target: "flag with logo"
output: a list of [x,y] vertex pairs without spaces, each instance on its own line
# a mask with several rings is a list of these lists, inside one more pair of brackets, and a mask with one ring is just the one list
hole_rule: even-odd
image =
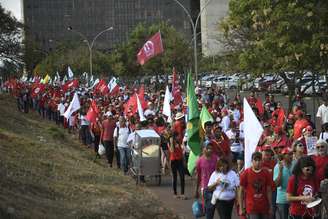
[[154,57],[159,54],[161,54],[164,50],[162,42],[161,35],[160,31],[159,31],[148,40],[143,46],[140,50],[137,55],[137,60],[140,65],[144,65],[148,60]]
[[76,79],[69,81],[65,83],[62,87],[63,91],[65,92],[70,89],[74,88],[78,88],[79,87],[79,83],[77,79]]
[[119,90],[120,88],[117,82],[117,79],[114,77],[113,77],[108,84],[108,86],[109,92],[111,96],[114,96],[119,94]]

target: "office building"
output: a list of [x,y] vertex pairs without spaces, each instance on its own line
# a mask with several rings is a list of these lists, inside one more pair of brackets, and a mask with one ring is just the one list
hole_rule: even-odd
[[[57,42],[68,40],[82,40],[82,34],[91,42],[96,35],[103,30],[110,27],[115,28],[111,31],[108,31],[97,38],[95,45],[96,48],[105,50],[113,48],[116,44],[125,42],[128,38],[131,31],[135,28],[138,23],[142,23],[153,24],[160,21],[166,21],[171,24],[188,39],[191,39],[191,27],[187,16],[180,7],[172,0],[22,0],[24,22],[27,27],[25,34],[26,40],[32,40],[40,44],[42,49],[47,50],[55,47]],[[193,12],[198,9],[190,9],[195,4],[191,4],[192,0],[179,0],[189,11]],[[74,31],[68,31],[67,27],[71,27]],[[81,33],[80,35],[75,33],[76,31]]]

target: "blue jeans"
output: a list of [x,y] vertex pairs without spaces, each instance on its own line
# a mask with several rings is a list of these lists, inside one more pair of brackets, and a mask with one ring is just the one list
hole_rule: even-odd
[[289,217],[289,204],[281,204],[277,203],[277,208],[278,214],[280,219],[288,219]]
[[120,155],[120,163],[122,170],[123,168],[124,173],[128,172],[130,156],[131,154],[130,148],[128,148],[118,147],[118,148]]
[[214,192],[211,192],[206,189],[205,188],[203,192],[204,198],[204,204],[206,219],[213,219],[214,217],[215,209],[215,205],[213,205],[212,206],[211,201],[213,193]]

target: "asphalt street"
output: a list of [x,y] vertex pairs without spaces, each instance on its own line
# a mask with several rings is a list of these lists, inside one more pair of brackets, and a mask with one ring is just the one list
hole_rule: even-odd
[[[150,189],[156,194],[166,207],[172,209],[183,218],[193,218],[191,207],[194,200],[193,196],[195,192],[195,177],[192,178],[186,175],[186,179],[185,194],[188,198],[187,200],[183,200],[177,199],[173,197],[173,190],[171,186],[171,175],[167,175],[162,177],[162,182],[160,186],[156,185],[156,182],[151,180],[147,181],[146,186]],[[319,105],[320,101],[318,97],[305,97],[304,99],[306,103],[307,107],[307,112],[311,114],[313,119]],[[283,105],[285,109],[288,109],[288,97],[281,95],[275,95],[276,101],[280,101]],[[236,95],[236,91],[232,91],[227,94],[232,98]],[[242,92],[241,95],[243,97],[247,96],[250,93],[246,92]],[[235,208],[233,211],[233,219],[237,219]],[[264,98],[264,93],[260,93],[263,101]],[[179,183],[178,185],[178,193],[180,190]],[[215,218],[219,218],[216,212]]]

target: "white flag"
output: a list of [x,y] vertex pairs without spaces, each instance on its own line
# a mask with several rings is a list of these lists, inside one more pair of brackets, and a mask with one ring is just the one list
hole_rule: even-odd
[[168,86],[166,86],[166,90],[164,98],[163,109],[163,115],[166,115],[168,118],[169,121],[171,118],[171,109],[170,102],[172,98],[172,96],[169,90]]
[[138,96],[136,93],[137,101],[137,105],[139,117],[141,122],[146,120],[145,116],[144,118],[144,113]]
[[117,81],[115,77],[113,77],[108,84],[109,92],[112,93],[112,91],[116,88],[114,87],[118,86]]
[[251,159],[252,153],[254,153],[256,149],[259,140],[262,134],[263,130],[262,126],[258,120],[256,116],[246,99],[245,97],[243,102],[244,114],[244,132],[245,158],[244,156],[245,162],[245,169],[251,166]]
[[71,79],[74,77],[74,74],[71,69],[69,65],[68,67],[68,73],[67,71],[68,75],[68,78]]
[[77,93],[74,93],[74,96],[68,108],[64,114],[64,117],[67,119],[69,119],[72,114],[76,111],[80,109],[80,103]]

